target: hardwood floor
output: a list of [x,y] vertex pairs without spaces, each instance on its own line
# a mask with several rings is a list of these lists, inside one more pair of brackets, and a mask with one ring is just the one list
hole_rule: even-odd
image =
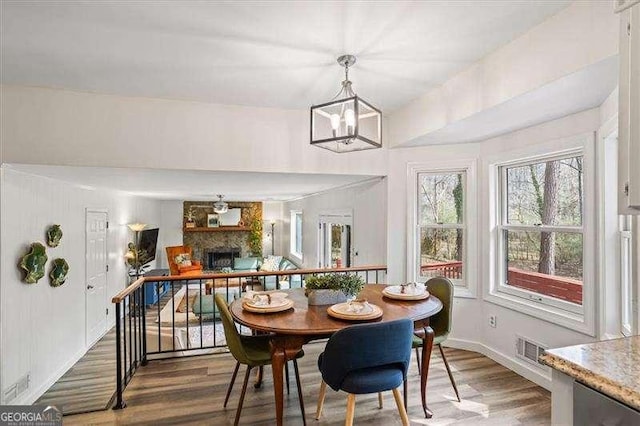
[[65,415],[68,414],[107,409],[115,390],[116,385],[115,376],[116,363],[115,336],[115,327],[104,336],[70,369],[50,388],[37,400],[35,404],[54,405],[61,409]]
[[[550,423],[550,393],[493,361],[477,353],[444,348],[458,385],[462,402],[457,402],[442,361],[436,350],[433,354],[428,386],[428,402],[435,416],[428,420],[423,417],[419,395],[419,377],[414,357],[410,369],[408,413],[412,425],[468,425],[546,425]],[[238,378],[227,408],[222,407],[226,390],[235,362],[229,353],[150,362],[148,366],[140,368],[126,390],[124,397],[128,407],[123,410],[110,410],[64,417],[65,425],[86,424],[202,424],[221,425],[232,424],[241,387],[241,373]],[[300,372],[308,423],[320,425],[344,424],[346,410],[346,394],[328,389],[321,419],[317,422],[314,417],[320,384],[320,375],[317,369],[317,358],[324,348],[324,343],[315,343],[305,346],[305,357],[299,360]],[[240,423],[248,425],[273,425],[275,412],[271,374],[268,367],[263,385],[260,389],[248,388]],[[387,425],[401,425],[391,391],[384,395],[384,409],[378,409],[378,395],[357,395],[354,424]],[[285,424],[302,425],[293,375],[291,368],[291,393],[285,396]]]

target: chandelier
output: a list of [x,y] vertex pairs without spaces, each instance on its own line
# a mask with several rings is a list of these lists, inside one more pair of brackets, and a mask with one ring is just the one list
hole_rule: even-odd
[[382,144],[381,129],[381,111],[376,108],[356,95],[352,88],[352,82],[348,79],[349,68],[355,64],[357,58],[352,55],[342,55],[336,61],[345,68],[345,78],[339,92],[331,101],[311,107],[311,145],[330,150],[338,153],[370,149],[381,148]]
[[226,213],[228,210],[228,205],[227,203],[223,201],[223,195],[217,195],[219,199],[219,200],[214,203],[214,212],[219,214]]

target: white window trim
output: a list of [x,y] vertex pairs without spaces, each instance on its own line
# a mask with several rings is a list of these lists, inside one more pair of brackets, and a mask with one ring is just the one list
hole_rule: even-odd
[[[595,255],[596,233],[595,184],[596,180],[595,159],[595,133],[589,133],[572,137],[550,141],[520,150],[508,151],[484,159],[483,169],[487,175],[484,180],[488,183],[488,195],[483,201],[483,232],[488,232],[486,238],[488,250],[481,250],[482,263],[488,266],[485,275],[486,284],[483,293],[484,300],[592,336],[596,335],[596,320],[597,316],[596,299],[597,283]],[[502,263],[500,259],[498,224],[501,206],[500,195],[502,178],[500,174],[501,167],[533,160],[542,160],[578,152],[583,155],[584,174],[583,261],[583,304],[579,312],[573,312],[554,306],[539,303],[533,300],[505,292],[501,287]],[[531,293],[522,289],[522,294]]]
[[408,163],[407,169],[407,281],[417,281],[419,277],[417,261],[419,249],[418,198],[418,174],[423,173],[448,173],[465,172],[464,231],[463,275],[464,280],[455,280],[454,291],[454,297],[471,298],[477,298],[478,266],[478,221],[477,208],[478,204],[477,193],[477,159],[452,159],[427,162]]
[[[302,210],[290,210],[290,228],[289,251],[289,256],[295,260],[301,263],[303,262],[303,252],[296,252],[296,225],[295,218],[298,214],[302,216],[302,220],[304,223],[304,216]],[[301,239],[300,246],[303,251],[303,231],[300,237]]]

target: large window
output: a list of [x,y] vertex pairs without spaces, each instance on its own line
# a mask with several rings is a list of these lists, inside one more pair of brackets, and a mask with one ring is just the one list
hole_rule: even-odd
[[407,280],[424,282],[433,277],[441,276],[449,278],[455,285],[455,297],[476,297],[478,274],[476,250],[477,246],[477,227],[476,162],[472,159],[450,159],[425,163],[409,163],[408,168],[408,211],[412,214],[408,217],[407,260]]
[[583,221],[584,207],[584,162],[582,154],[528,161],[500,167],[501,184],[498,228],[501,290],[532,301],[579,313],[583,302],[583,277],[584,255]]
[[464,171],[445,173],[418,173],[418,196],[419,247],[417,251],[418,277],[426,279],[437,276],[442,276],[455,280],[461,281],[464,277],[465,231],[465,199],[464,195],[466,175]]
[[302,224],[303,218],[302,211],[291,211],[290,222],[290,253],[302,261],[303,256],[302,247]]

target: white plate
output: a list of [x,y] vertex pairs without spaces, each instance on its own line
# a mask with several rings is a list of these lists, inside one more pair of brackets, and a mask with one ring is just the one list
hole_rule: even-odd
[[287,305],[292,302],[286,298],[278,298],[272,297],[270,304],[266,295],[261,295],[260,300],[246,299],[244,301],[245,304],[251,307],[256,308],[274,308],[281,307]]
[[395,299],[404,300],[421,300],[425,299],[429,297],[429,293],[424,285],[412,286],[405,286],[405,293],[402,292],[402,286],[398,285],[392,285],[384,288],[382,292],[384,296]]
[[376,305],[368,303],[362,303],[356,302],[351,304],[347,302],[331,305],[327,310],[327,312],[330,316],[341,319],[354,320],[366,320],[378,318],[383,315],[382,309]]
[[255,313],[266,314],[280,312],[288,310],[294,307],[294,301],[287,299],[280,299],[276,302],[269,305],[254,306],[243,300],[242,306],[244,310]]

